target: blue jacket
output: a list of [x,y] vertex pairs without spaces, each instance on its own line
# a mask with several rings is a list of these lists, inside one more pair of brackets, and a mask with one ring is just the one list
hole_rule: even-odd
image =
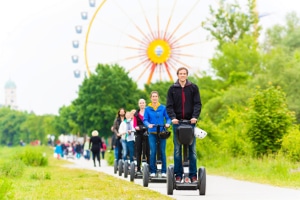
[[[165,106],[160,104],[157,108],[156,110],[149,104],[145,109],[143,123],[144,121],[144,125],[147,127],[150,125],[148,124],[160,125],[171,124],[171,120],[168,115]],[[157,127],[152,127],[154,128],[148,128],[149,133],[150,132],[157,132]],[[161,132],[163,128],[161,126]]]

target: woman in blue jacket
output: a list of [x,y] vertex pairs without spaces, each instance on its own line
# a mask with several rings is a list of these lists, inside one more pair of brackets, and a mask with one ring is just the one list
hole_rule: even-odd
[[[145,110],[144,117],[143,121],[145,126],[148,128],[149,135],[150,157],[150,176],[155,178],[156,174],[156,140],[158,139],[157,134],[157,127],[154,125],[164,125],[164,123],[166,128],[170,127],[171,120],[168,115],[165,106],[160,104],[159,101],[159,95],[157,91],[152,91],[150,97],[151,101],[148,105]],[[159,139],[160,141],[160,147],[161,155],[162,167],[161,171],[162,173],[162,177],[166,177],[166,139]],[[160,128],[162,132],[163,127],[160,127]]]

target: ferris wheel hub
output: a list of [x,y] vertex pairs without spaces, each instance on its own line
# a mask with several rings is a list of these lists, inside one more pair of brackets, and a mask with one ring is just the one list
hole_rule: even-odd
[[169,44],[167,41],[160,39],[156,39],[149,43],[149,45],[147,49],[147,54],[149,59],[154,63],[160,64],[163,63],[167,62],[171,54],[171,49]]

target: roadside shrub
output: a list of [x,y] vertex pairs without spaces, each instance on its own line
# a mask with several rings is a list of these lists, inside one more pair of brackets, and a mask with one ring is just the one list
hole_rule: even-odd
[[231,155],[229,156],[235,157],[248,155],[251,153],[252,149],[251,142],[249,141],[249,137],[247,137],[246,132],[247,131],[246,108],[235,106],[234,110],[230,108],[229,107],[227,116],[221,122],[218,126],[220,130],[222,130],[220,146],[223,151],[227,152]]
[[23,173],[25,168],[25,164],[20,160],[12,160],[1,164],[0,169],[0,175],[3,177],[18,177],[22,176]]
[[0,178],[0,198],[1,200],[12,199],[14,198],[14,193],[11,191],[13,191],[12,182],[6,179]]
[[298,128],[299,127],[294,127],[290,130],[289,130],[288,134],[283,137],[282,144],[280,152],[291,161],[294,162],[299,162],[300,160],[300,132]]
[[17,158],[18,159],[23,161],[26,165],[31,166],[47,166],[48,164],[48,159],[41,150],[40,148],[36,147],[28,147],[24,149],[23,152],[22,152],[16,156]]
[[112,151],[106,151],[105,156],[105,158],[109,166],[113,166],[114,162],[114,150],[110,150]]
[[34,173],[30,174],[30,178],[36,180],[50,180],[51,178],[51,174],[48,172],[43,172],[45,171],[39,172],[35,172],[37,171],[33,172]]
[[247,133],[251,140],[253,147],[254,153],[259,156],[264,155],[270,153],[274,153],[278,152],[281,147],[282,138],[286,134],[288,129],[292,126],[292,124],[295,119],[294,113],[289,110],[286,101],[286,97],[284,92],[278,87],[271,86],[265,90],[257,90],[250,104],[249,121],[249,129]]

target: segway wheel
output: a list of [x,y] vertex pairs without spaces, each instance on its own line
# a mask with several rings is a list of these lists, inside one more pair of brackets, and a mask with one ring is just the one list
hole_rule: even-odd
[[174,185],[174,171],[173,166],[169,166],[167,169],[167,194],[169,195],[173,195]]
[[200,167],[198,170],[198,183],[199,195],[205,195],[206,191],[206,171],[204,167]]
[[133,182],[134,181],[135,173],[135,163],[133,162],[131,162],[130,167],[130,181]]
[[144,187],[148,187],[149,179],[149,168],[148,164],[145,164],[143,168],[143,185]]
[[114,160],[114,174],[116,174],[118,169],[118,165],[117,160]]
[[120,159],[118,163],[118,175],[121,176],[122,176],[123,170],[123,161]]
[[127,178],[128,176],[128,167],[129,169],[128,161],[125,161],[124,166],[124,178]]

